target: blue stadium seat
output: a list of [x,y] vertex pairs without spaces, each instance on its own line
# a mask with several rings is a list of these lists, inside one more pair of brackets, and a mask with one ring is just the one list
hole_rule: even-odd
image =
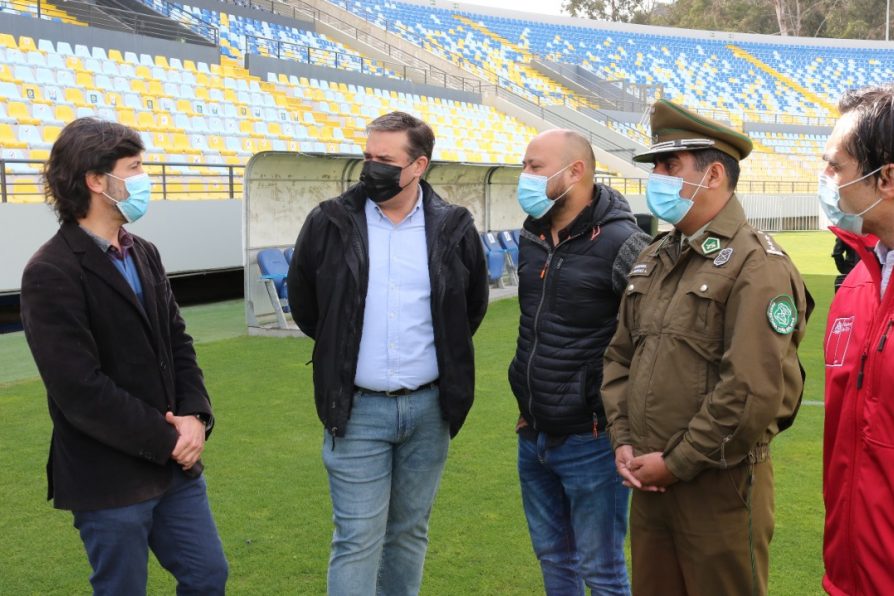
[[505,252],[499,247],[491,249],[486,239],[487,233],[482,233],[481,238],[487,261],[489,282],[503,288],[503,279],[506,261]]
[[257,261],[262,280],[281,327],[286,327],[284,313],[289,313],[288,300],[288,292],[286,280],[289,265],[282,251],[277,248],[268,248],[260,251],[257,255]]
[[505,230],[497,233],[498,238],[501,245],[511,258],[512,264],[517,272],[518,267],[518,262],[519,250],[518,245],[511,231]]

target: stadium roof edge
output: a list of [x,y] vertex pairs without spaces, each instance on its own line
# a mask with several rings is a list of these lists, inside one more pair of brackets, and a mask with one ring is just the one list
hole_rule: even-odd
[[541,23],[583,27],[602,30],[669,36],[684,37],[701,40],[712,40],[734,43],[756,43],[782,45],[875,49],[894,50],[894,42],[866,40],[801,37],[788,37],[772,35],[700,30],[642,25],[595,20],[487,7],[447,0],[397,0],[403,3],[429,8],[477,13],[490,16],[523,20],[536,20]]

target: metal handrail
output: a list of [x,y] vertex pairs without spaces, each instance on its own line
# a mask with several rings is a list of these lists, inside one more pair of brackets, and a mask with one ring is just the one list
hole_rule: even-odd
[[296,60],[300,62],[356,72],[376,74],[376,70],[384,71],[391,77],[424,84],[440,84],[444,81],[431,81],[427,70],[400,63],[376,60],[355,54],[351,54],[294,43],[278,39],[246,35],[246,52],[261,55],[261,49],[281,60]]
[[[745,194],[802,194],[813,195],[816,191],[816,182],[796,180],[739,180],[737,184],[736,193],[740,195]],[[610,186],[625,195],[645,195],[647,179],[597,175],[595,178],[596,182]]]
[[[222,164],[198,164],[182,162],[144,162],[143,166],[153,175],[153,200],[177,200],[185,197],[198,199],[212,197],[222,200],[230,200],[242,198],[237,192],[244,175],[244,165]],[[43,197],[42,178],[44,162],[40,160],[24,159],[0,159],[0,203],[12,202],[10,197]],[[221,173],[191,172],[171,172],[171,168],[180,167],[200,168],[217,170]],[[20,171],[20,168],[9,168],[13,164],[31,166],[33,171]],[[208,185],[223,186],[223,190],[208,190]],[[174,184],[185,188],[178,190],[172,190]]]

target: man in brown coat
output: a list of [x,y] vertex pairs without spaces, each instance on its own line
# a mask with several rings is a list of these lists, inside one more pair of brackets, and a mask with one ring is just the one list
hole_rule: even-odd
[[750,595],[767,593],[768,546],[773,532],[773,479],[768,447],[772,437],[792,424],[802,393],[804,376],[796,353],[813,303],[794,265],[772,238],[750,226],[735,192],[740,162],[751,151],[751,141],[743,134],[660,99],[652,109],[653,146],[636,160],[655,164],[647,186],[647,202],[654,215],[675,226],[672,232],[659,235],[633,265],[620,311],[618,329],[606,353],[602,392],[619,473],[634,490],[630,519],[633,595],[658,594]]

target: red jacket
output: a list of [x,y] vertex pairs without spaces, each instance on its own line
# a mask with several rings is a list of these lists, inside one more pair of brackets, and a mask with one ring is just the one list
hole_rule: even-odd
[[831,305],[824,344],[826,370],[823,492],[826,511],[824,542],[825,573],[822,586],[832,595],[894,595],[894,289],[889,284],[884,299],[880,300],[881,267],[873,250],[878,239],[871,236],[861,237],[833,228],[840,238],[858,251],[861,260],[843,283]]

